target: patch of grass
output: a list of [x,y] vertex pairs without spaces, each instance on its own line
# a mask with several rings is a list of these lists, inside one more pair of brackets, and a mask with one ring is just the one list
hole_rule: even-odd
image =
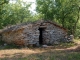
[[62,41],[61,43],[57,45],[52,45],[56,48],[67,48],[77,45],[75,42],[63,43]]
[[62,52],[57,51],[53,52],[49,51],[50,52],[45,52],[36,54],[32,54],[21,58],[22,57],[17,57],[7,58],[7,57],[0,60],[80,60],[80,53],[78,52],[66,52],[60,51]]
[[[15,44],[6,44],[5,42],[2,41],[0,41],[0,50],[4,50],[4,49],[14,49],[14,48],[20,48],[20,46],[17,46]],[[6,44],[6,45],[5,44]]]
[[11,49],[18,48],[20,47],[13,44],[6,44],[8,45],[4,46],[4,49]]
[[[53,45],[53,48],[68,48],[76,45],[77,44],[73,42],[67,43],[62,43],[64,42],[61,43],[57,45]],[[14,44],[8,44],[5,46],[4,47],[4,42],[2,41],[0,41],[0,45],[2,45],[2,48],[0,48],[1,49],[10,49],[17,48],[21,48],[21,47]],[[34,50],[34,47],[30,47],[33,48]]]
[[73,54],[68,54],[67,57],[68,60],[73,60],[71,59],[76,60],[80,60],[80,53],[71,53]]
[[4,43],[1,39],[0,41],[0,45],[3,45]]

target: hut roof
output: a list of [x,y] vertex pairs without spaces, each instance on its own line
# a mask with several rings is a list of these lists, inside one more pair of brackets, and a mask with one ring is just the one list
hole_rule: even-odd
[[49,21],[45,21],[45,23],[49,23],[55,25],[53,26],[60,27],[58,28],[65,30],[66,31],[68,30],[55,22]]
[[33,22],[24,23],[17,25],[11,26],[7,28],[1,30],[0,33],[8,32],[13,31],[14,31],[24,28],[29,24],[38,24],[45,23],[49,23],[55,25],[56,27],[60,27],[58,28],[65,30],[66,31],[68,30],[64,28],[55,22],[50,21],[46,21],[40,20],[39,21]]

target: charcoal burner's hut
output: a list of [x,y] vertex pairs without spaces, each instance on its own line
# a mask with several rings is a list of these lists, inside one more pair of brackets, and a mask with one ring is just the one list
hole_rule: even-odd
[[2,40],[5,41],[5,42],[11,44],[9,43],[13,43],[17,45],[25,45],[26,46],[30,44],[40,45],[45,44],[49,44],[53,45],[55,42],[59,42],[63,40],[64,40],[65,37],[67,33],[66,29],[65,29],[59,25],[56,24],[56,23],[49,21],[38,21],[34,23],[27,23],[23,24],[10,27],[6,29],[5,29],[1,32]]

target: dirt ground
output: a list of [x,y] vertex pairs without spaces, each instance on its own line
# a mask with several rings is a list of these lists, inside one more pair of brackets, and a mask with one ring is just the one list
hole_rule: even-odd
[[[80,41],[79,40],[75,41],[75,43],[77,45],[71,46],[71,47],[63,47],[63,46],[52,47],[52,46],[46,48],[28,48],[26,47],[26,48],[20,48],[20,49],[2,49],[0,50],[0,60],[20,60],[21,58],[22,60],[41,60],[42,59],[42,60],[64,60],[65,58],[64,56],[68,56],[70,54],[73,55],[73,53],[76,53],[77,52],[77,53],[80,53]],[[50,56],[54,56],[54,58]],[[76,60],[76,59],[73,59],[73,60]],[[57,59],[56,57],[58,57]],[[61,55],[63,55],[61,56]],[[63,56],[63,57],[62,56]],[[49,57],[49,58],[48,58]],[[46,58],[46,59],[45,58]],[[77,59],[78,60],[78,59]]]

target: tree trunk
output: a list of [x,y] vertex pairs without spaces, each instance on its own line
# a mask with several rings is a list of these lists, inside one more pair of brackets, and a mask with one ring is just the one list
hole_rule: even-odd
[[78,21],[79,21],[79,14],[80,6],[78,12],[78,13],[77,17],[78,15],[77,20],[74,25],[73,28],[73,36],[75,34]]
[[65,16],[63,11],[62,14],[62,27],[65,27]]

